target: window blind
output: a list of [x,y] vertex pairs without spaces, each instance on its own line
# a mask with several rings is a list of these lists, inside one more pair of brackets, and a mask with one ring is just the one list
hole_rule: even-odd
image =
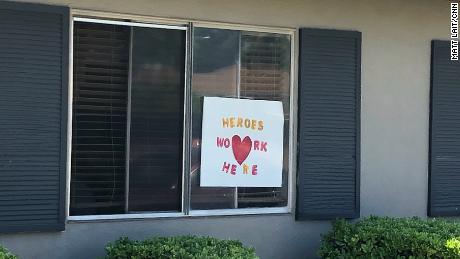
[[130,37],[130,28],[126,26],[121,26],[79,22],[74,23],[74,74],[72,146],[71,193],[70,215],[79,215],[111,214],[124,212],[126,175],[126,147],[127,115],[128,81]]
[[[241,43],[240,60],[241,64],[240,75],[240,96],[244,98],[250,98],[264,100],[271,100],[283,102],[283,108],[285,116],[284,127],[284,147],[289,147],[289,115],[290,111],[289,107],[290,85],[290,51],[289,36],[263,33],[255,33],[243,32],[241,35]],[[238,208],[253,207],[281,207],[287,205],[288,187],[289,150],[286,148],[283,153],[284,172],[283,173],[283,183],[281,188],[238,188]]]

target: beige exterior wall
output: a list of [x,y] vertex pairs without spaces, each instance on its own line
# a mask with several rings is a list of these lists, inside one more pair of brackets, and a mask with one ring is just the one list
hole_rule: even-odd
[[[29,2],[68,5],[73,8],[150,16],[294,28],[306,27],[356,30],[362,32],[362,78],[361,139],[361,215],[426,216],[428,189],[428,140],[429,118],[430,52],[430,40],[435,39],[447,39],[449,35],[449,0],[246,0],[38,0]],[[129,231],[133,237],[142,237],[151,234],[175,234],[186,233],[207,234],[241,239],[248,244],[254,245],[262,258],[299,258],[312,257],[319,242],[319,234],[329,228],[329,222],[296,222],[292,215],[271,215],[267,216],[241,216],[202,218],[162,219],[131,222],[79,223],[68,224],[66,232],[60,233],[0,236],[0,241],[26,258],[40,258],[70,255],[101,255],[103,243]],[[57,249],[60,251],[44,251],[43,249]],[[92,232],[96,240],[91,240]]]
[[173,18],[295,28],[304,27],[357,30],[362,32],[362,53],[361,176],[361,209],[362,215],[376,214],[401,216],[408,215],[426,216],[428,167],[428,143],[430,44],[431,39],[447,39],[449,35],[449,0],[330,0],[326,1],[310,0],[149,0],[39,0],[34,2],[67,5],[73,8],[169,18]]

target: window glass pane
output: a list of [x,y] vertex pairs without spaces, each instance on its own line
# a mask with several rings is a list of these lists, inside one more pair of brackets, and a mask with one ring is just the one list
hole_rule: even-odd
[[[192,195],[191,199],[192,209],[240,208],[259,207],[274,207],[287,206],[288,196],[289,153],[290,75],[290,35],[267,33],[258,33],[227,30],[197,28],[194,33],[193,48],[194,67],[192,85],[193,107],[192,105],[193,121],[192,183]],[[285,112],[284,133],[283,182],[281,188],[205,188],[199,187],[199,175],[202,105],[203,96],[219,96],[281,101]]]
[[183,133],[183,118],[184,112],[183,105],[185,54],[185,31],[133,27],[132,56],[131,109],[130,145],[129,189],[129,211],[177,211],[181,210]]
[[241,37],[241,56],[240,89],[240,96],[253,99],[270,100],[282,101],[285,119],[284,124],[283,179],[282,188],[238,188],[238,208],[255,207],[274,207],[287,206],[288,192],[289,146],[289,116],[290,108],[289,104],[290,96],[290,37],[287,35],[264,33],[242,32]]
[[75,22],[74,29],[74,72],[72,143],[71,189],[70,206],[70,215],[90,215],[123,213],[125,204],[126,125],[127,111],[129,56],[129,41],[130,35],[128,27],[120,26]]
[[[75,22],[74,31],[74,83],[72,164],[70,208],[70,215],[93,215],[125,213],[128,206],[129,212],[177,211],[181,210],[182,192],[183,117],[184,113],[183,101],[185,69],[185,31]],[[129,150],[129,170],[126,170],[127,158],[127,150]],[[128,103],[130,103],[130,119],[128,119]],[[130,134],[126,134],[129,126]]]
[[191,166],[191,209],[215,209],[234,208],[236,203],[235,198],[235,188],[224,188],[200,187],[199,183],[200,163],[200,152],[203,96],[210,96],[233,97],[237,97],[238,69],[239,35],[239,31],[201,28],[195,28],[193,38],[193,66],[192,89],[192,143]]

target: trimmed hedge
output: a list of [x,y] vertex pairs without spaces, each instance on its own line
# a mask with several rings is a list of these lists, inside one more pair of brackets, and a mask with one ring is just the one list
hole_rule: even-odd
[[13,254],[11,253],[5,248],[0,245],[0,259],[17,259],[17,257]]
[[186,236],[176,236],[174,237],[154,237],[143,241],[131,240],[126,237],[122,237],[113,243],[109,243],[106,248],[106,259],[168,259],[172,258],[189,259],[240,259],[257,259],[254,248],[246,248],[240,241],[232,240],[221,240],[210,237]]
[[433,219],[423,220],[419,218],[396,218],[371,216],[354,224],[343,220],[338,220],[333,223],[333,229],[328,233],[322,236],[322,244],[317,254],[323,258],[431,258],[460,258],[460,223],[445,220]]

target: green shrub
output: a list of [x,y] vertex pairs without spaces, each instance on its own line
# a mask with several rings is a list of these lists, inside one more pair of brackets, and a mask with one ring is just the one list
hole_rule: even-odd
[[318,253],[323,258],[432,258],[460,258],[460,223],[444,220],[435,219],[423,220],[419,218],[400,218],[378,217],[372,216],[354,224],[343,220],[338,220],[333,223],[333,229],[328,233],[322,236],[322,243]]
[[210,237],[184,236],[177,236],[175,237],[155,237],[141,241],[131,240],[125,237],[120,238],[113,243],[109,243],[106,248],[107,255],[106,256],[107,259],[168,259],[172,258],[185,259],[215,259],[219,258],[228,259],[257,259],[254,248],[245,248],[240,241],[232,240],[221,240]]
[[0,245],[0,259],[17,259],[17,257],[11,253],[6,249]]

